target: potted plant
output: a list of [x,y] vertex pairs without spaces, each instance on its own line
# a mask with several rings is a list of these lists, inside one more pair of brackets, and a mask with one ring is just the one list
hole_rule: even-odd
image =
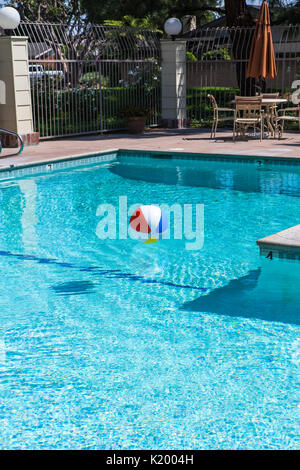
[[143,106],[128,106],[119,111],[119,115],[124,118],[128,120],[128,129],[129,133],[135,134],[139,134],[144,132],[146,120],[151,114],[151,109],[147,107]]

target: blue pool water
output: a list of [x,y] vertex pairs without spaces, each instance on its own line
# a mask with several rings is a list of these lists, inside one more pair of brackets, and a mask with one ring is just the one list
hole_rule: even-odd
[[[130,153],[112,156],[112,161],[0,181],[0,268],[0,446],[4,449],[290,449],[300,447],[297,423],[300,303],[299,296],[300,268],[298,263],[261,259],[255,241],[260,238],[299,223],[300,167],[265,164],[154,158]],[[99,204],[106,203],[118,206],[119,195],[127,195],[128,204],[204,204],[204,247],[199,251],[186,251],[184,240],[163,240],[150,245],[133,240],[100,240],[96,234],[99,218],[96,214]]]

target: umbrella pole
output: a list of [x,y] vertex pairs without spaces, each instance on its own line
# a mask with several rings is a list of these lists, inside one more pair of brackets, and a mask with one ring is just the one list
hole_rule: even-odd
[[259,84],[261,89],[261,93],[266,93],[266,79],[262,77],[260,77],[259,82]]

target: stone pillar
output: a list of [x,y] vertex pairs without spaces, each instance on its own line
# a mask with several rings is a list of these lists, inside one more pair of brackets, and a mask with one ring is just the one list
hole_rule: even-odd
[[161,40],[162,64],[162,126],[170,128],[182,128],[186,126],[186,40]]
[[[39,134],[33,131],[33,123],[28,60],[28,49],[26,37],[0,36],[0,127],[8,129],[18,133],[22,136],[25,146],[39,143]],[[3,147],[17,147],[17,142],[16,137],[5,133],[1,138]]]

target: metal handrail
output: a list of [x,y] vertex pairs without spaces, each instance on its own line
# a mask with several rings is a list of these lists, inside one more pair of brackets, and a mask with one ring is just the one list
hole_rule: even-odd
[[[18,152],[14,155],[20,155],[22,152],[24,147],[24,143],[22,138],[21,135],[14,131],[3,128],[0,128],[0,133],[6,133],[14,135],[19,139],[20,144],[20,148]],[[2,149],[1,143],[0,144],[0,153]]]

